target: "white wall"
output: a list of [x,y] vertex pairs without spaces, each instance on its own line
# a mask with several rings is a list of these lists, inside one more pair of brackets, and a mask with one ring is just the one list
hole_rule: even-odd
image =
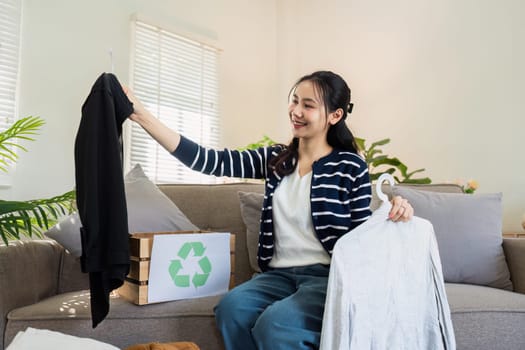
[[199,0],[195,1],[173,0],[89,0],[23,0],[21,81],[20,86],[20,116],[39,115],[47,121],[36,142],[25,144],[31,151],[20,156],[11,192],[13,198],[26,199],[55,195],[74,188],[74,169],[73,146],[81,114],[80,109],[96,78],[104,71],[110,71],[109,47],[113,49],[116,74],[121,82],[127,83],[129,75],[130,23],[131,14],[137,13],[168,28],[213,42],[223,50],[220,58],[221,104],[220,108],[223,121],[222,145],[234,147],[243,146],[270,131],[266,125],[273,125],[272,117],[276,114],[276,92],[274,88],[276,78],[275,13],[275,2],[266,0],[243,1],[239,0]]
[[437,182],[474,178],[480,182],[479,193],[504,192],[504,230],[521,232],[520,221],[525,209],[525,165],[523,153],[525,149],[525,100],[522,95],[525,78],[525,25],[525,2],[518,0],[488,1],[466,0],[421,1],[355,0],[289,0],[278,3],[279,33],[284,33],[287,43],[279,46],[279,58],[289,72],[281,86],[282,94],[296,77],[317,69],[331,69],[343,75],[351,86],[355,105],[349,122],[356,134],[368,140],[390,137],[393,141],[386,151],[406,162],[411,169],[426,168],[425,174]]
[[199,0],[195,1],[171,0],[88,0],[24,0],[20,116],[39,115],[48,122],[37,142],[29,144],[30,152],[21,156],[14,181],[13,196],[22,199],[51,195],[71,189],[74,185],[73,143],[80,116],[80,107],[98,73],[109,69],[108,48],[112,47],[115,53],[116,73],[125,83],[129,74],[129,16],[136,12],[216,41],[223,50],[220,66],[221,78],[221,116],[223,120],[222,145],[235,147],[253,141],[265,134],[285,143],[290,135],[285,109],[288,90],[297,77],[318,69],[331,69],[343,75],[352,88],[355,107],[350,119],[351,126],[356,134],[369,140],[390,137],[392,141],[386,152],[397,156],[412,169],[423,167],[434,182],[474,178],[480,182],[479,193],[504,192],[504,229],[520,231],[520,219],[525,210],[525,164],[523,160],[525,120],[522,83],[525,79],[525,23],[521,18],[525,10],[525,3],[520,0],[484,1],[359,0]]

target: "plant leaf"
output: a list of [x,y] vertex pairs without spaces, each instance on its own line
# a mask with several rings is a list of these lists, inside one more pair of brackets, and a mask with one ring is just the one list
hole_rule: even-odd
[[359,149],[360,150],[364,152],[366,149],[365,144],[365,140],[361,138],[354,137],[354,141],[355,141]]
[[51,198],[26,201],[10,201],[0,200],[0,234],[4,242],[10,238],[19,239],[20,234],[30,237],[34,236],[43,237],[43,230],[49,228],[51,223],[58,219],[58,212],[67,213],[71,213],[73,209],[73,203],[76,194],[74,190]]
[[[14,122],[9,128],[2,132],[0,132],[0,147],[2,150],[0,153],[0,157],[4,158],[4,162],[2,164],[8,165],[5,161],[6,158],[12,162],[17,160],[18,156],[15,150],[28,151],[25,147],[16,142],[16,140],[34,141],[33,135],[37,135],[37,131],[45,124],[44,120],[38,117],[29,116],[29,117],[22,118]],[[0,170],[6,172],[8,167],[0,166]]]
[[411,172],[406,175],[407,180],[408,179],[410,178],[415,174],[421,172],[422,172],[426,169],[422,168],[420,169],[418,169]]
[[411,177],[415,174],[424,171],[424,169],[418,169],[414,171],[408,172],[408,167],[396,157],[391,157],[383,153],[381,147],[389,143],[391,138],[386,138],[372,143],[370,147],[366,148],[366,140],[361,138],[355,138],[357,144],[363,146],[363,154],[368,165],[369,169],[369,173],[371,181],[377,180],[382,173],[388,173],[394,176],[394,177],[398,183],[431,183],[431,181],[428,177],[419,179],[412,179]]
[[370,147],[372,149],[378,146],[382,146],[389,143],[391,139],[387,138],[372,143]]
[[431,179],[427,177],[423,178],[415,179],[405,179],[399,183],[414,184],[429,184],[431,183]]

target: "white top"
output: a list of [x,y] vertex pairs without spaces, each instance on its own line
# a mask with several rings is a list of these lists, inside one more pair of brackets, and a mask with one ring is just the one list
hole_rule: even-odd
[[24,331],[19,331],[6,350],[32,350],[36,349],[41,350],[71,349],[80,350],[119,350],[117,347],[103,342],[88,338],[83,338],[45,329],[37,329],[29,327]]
[[268,266],[275,268],[280,268],[304,266],[321,263],[322,264],[330,264],[330,257],[321,244],[315,232],[312,221],[310,201],[310,192],[312,171],[300,177],[298,165],[293,173],[284,177],[274,193],[273,202],[274,244],[274,250],[272,259]]
[[445,291],[441,265],[438,249],[432,225],[429,221],[416,217],[405,223],[395,223],[387,219],[391,206],[388,202],[383,204],[370,219],[337,241],[333,251],[322,329],[320,350],[333,350],[363,349],[372,350],[454,350],[456,346],[447,297]]

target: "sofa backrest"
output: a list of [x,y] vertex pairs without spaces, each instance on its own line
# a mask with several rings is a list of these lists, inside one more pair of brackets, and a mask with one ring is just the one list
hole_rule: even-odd
[[[429,191],[433,192],[452,193],[463,193],[462,189],[459,185],[453,184],[398,184],[395,186],[400,186],[417,190]],[[374,183],[372,186],[372,196],[371,209],[374,210],[378,208],[380,204],[380,201],[376,193],[376,187]],[[391,187],[387,184],[382,184],[382,191],[390,197],[391,197]]]
[[[254,272],[251,268],[249,262],[246,238],[246,227],[241,217],[240,204],[238,192],[252,192],[263,193],[264,189],[263,183],[254,183],[240,182],[238,183],[207,185],[179,184],[163,184],[158,186],[196,226],[203,230],[222,232],[229,232],[236,235],[235,270],[236,285],[250,278]],[[399,185],[423,190],[443,192],[462,192],[461,187],[450,184],[437,184],[435,185]],[[375,193],[375,184],[372,188],[373,192],[372,209],[376,209],[381,204]],[[383,192],[390,195],[390,189],[389,185],[383,185]]]

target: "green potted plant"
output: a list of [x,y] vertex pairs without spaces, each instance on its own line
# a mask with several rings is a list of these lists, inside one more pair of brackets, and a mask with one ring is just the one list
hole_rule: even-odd
[[255,142],[249,144],[243,147],[238,148],[239,151],[250,150],[254,150],[263,147],[271,146],[277,143],[272,139],[266,135],[262,135],[264,136],[259,140]]
[[396,157],[391,157],[383,153],[383,151],[380,147],[390,143],[390,138],[383,139],[372,143],[367,148],[365,139],[359,138],[355,138],[357,144],[360,149],[365,160],[369,166],[369,172],[371,181],[377,180],[382,173],[388,173],[393,176],[397,183],[426,184],[431,184],[431,179],[427,177],[419,178],[414,178],[414,175],[423,171],[426,169],[423,168],[408,172],[408,167]]
[[[75,191],[71,190],[61,195],[46,199],[39,199],[24,201],[20,201],[0,200],[0,236],[3,242],[7,245],[10,240],[19,240],[22,236],[29,237],[37,236],[42,239],[44,230],[46,230],[55,223],[61,215],[65,215],[71,213],[73,209],[73,202],[75,198]],[[33,137],[41,127],[45,124],[44,120],[38,117],[29,116],[16,121],[6,130],[0,133],[0,170],[4,172],[8,172],[8,165],[18,159],[17,151],[28,151],[18,141],[22,140],[27,141],[34,141]]]

